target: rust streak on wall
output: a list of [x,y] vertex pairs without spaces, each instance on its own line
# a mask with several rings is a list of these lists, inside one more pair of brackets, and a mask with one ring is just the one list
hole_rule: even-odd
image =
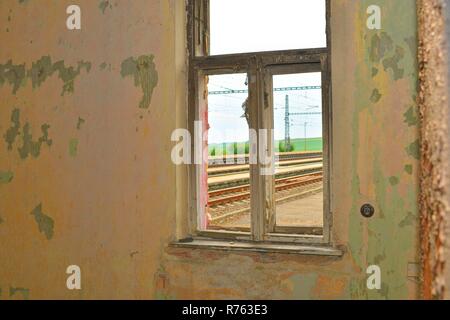
[[445,290],[444,272],[445,266],[444,246],[445,240],[445,218],[449,214],[448,197],[448,148],[448,127],[447,123],[448,115],[448,102],[447,57],[446,50],[444,0],[420,0],[418,3],[419,35],[419,104],[421,120],[421,195],[420,199],[421,221],[422,271],[423,280],[422,293],[424,299],[443,298]]

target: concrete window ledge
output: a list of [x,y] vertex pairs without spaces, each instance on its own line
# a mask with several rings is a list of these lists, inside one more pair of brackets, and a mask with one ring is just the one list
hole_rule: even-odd
[[317,256],[325,256],[340,257],[343,255],[343,251],[330,246],[320,246],[304,245],[265,243],[239,242],[222,241],[213,240],[196,239],[188,242],[183,241],[171,243],[171,247],[181,248],[200,249],[231,251],[251,252],[270,253],[282,253]]

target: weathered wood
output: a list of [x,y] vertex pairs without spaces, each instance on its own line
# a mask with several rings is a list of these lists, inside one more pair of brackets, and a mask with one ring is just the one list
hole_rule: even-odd
[[314,246],[308,245],[286,244],[262,243],[238,241],[240,242],[229,242],[209,240],[194,240],[191,242],[182,242],[184,243],[176,242],[171,244],[172,247],[180,248],[199,249],[230,251],[234,251],[270,253],[280,253],[304,255],[326,256],[333,257],[340,257],[343,255],[343,251],[329,246]]
[[[190,176],[191,212],[191,232],[194,237],[205,237],[215,239],[229,239],[240,240],[250,236],[254,242],[272,241],[282,243],[300,243],[331,244],[331,230],[332,222],[330,188],[332,156],[331,141],[332,125],[330,71],[330,1],[327,0],[327,48],[275,51],[208,56],[209,35],[207,30],[201,30],[209,26],[209,13],[203,12],[209,7],[206,0],[188,0],[188,48],[190,53],[189,66],[189,131],[194,134],[193,122],[202,119],[199,108],[206,105],[205,81],[208,75],[217,75],[239,73],[248,73],[249,87],[248,107],[250,128],[257,132],[261,129],[267,129],[268,148],[269,156],[274,156],[273,140],[271,134],[274,125],[272,81],[273,75],[312,72],[322,72],[324,163],[324,228],[320,235],[316,229],[315,234],[303,235],[300,228],[291,233],[273,233],[280,230],[291,231],[293,230],[276,228],[275,197],[275,185],[274,176],[260,174],[265,167],[260,161],[250,166],[250,181],[251,233],[238,233],[231,231],[205,231],[200,228],[203,224],[199,216],[203,211],[199,193],[204,191],[199,188],[202,166],[191,165]],[[259,154],[260,143],[255,149],[252,145],[253,156]]]

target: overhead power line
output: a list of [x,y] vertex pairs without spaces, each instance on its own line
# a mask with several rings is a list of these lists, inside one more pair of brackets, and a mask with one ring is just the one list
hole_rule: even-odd
[[[300,86],[296,87],[288,87],[274,88],[275,93],[276,92],[297,91],[322,90],[321,89],[323,88],[320,86]],[[248,93],[248,90],[224,90],[220,91],[209,91],[208,94],[211,95],[220,95],[239,94]]]

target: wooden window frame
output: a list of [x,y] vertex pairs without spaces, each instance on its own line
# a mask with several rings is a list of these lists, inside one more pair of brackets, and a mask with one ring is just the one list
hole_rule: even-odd
[[[276,51],[209,56],[209,0],[188,0],[187,7],[188,21],[187,28],[189,64],[188,128],[193,138],[195,135],[194,123],[201,120],[201,107],[206,96],[205,76],[241,73],[247,73],[249,81],[249,103],[250,125],[253,130],[273,128],[273,104],[272,75],[312,72],[321,72],[322,76],[323,148],[324,208],[323,213],[323,234],[318,235],[308,228],[274,228],[275,215],[274,192],[274,176],[264,176],[259,174],[262,167],[260,163],[250,166],[250,186],[251,228],[250,232],[214,230],[202,231],[198,226],[202,224],[203,210],[200,205],[200,186],[206,165],[192,164],[189,168],[189,227],[192,238],[200,240],[248,241],[258,243],[270,243],[314,245],[331,245],[332,214],[331,209],[332,143],[331,73],[330,64],[330,0],[326,0],[326,24],[327,48]],[[301,230],[311,234],[289,233],[282,232]],[[194,139],[192,139],[192,151],[196,147]],[[272,139],[268,139],[271,150]]]

